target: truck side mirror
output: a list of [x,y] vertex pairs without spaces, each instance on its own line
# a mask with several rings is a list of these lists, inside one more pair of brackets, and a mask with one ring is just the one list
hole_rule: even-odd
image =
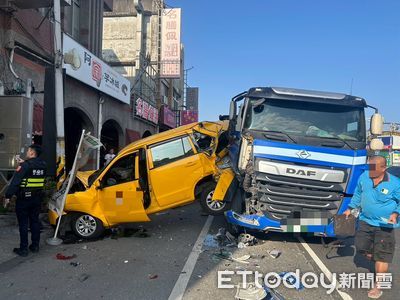
[[233,101],[231,101],[230,106],[229,118],[229,122],[228,131],[230,135],[233,135],[234,132],[236,127],[236,120],[237,122],[236,115],[236,103]]
[[384,144],[382,140],[378,138],[375,138],[370,141],[370,149],[375,151],[382,150],[384,148]]
[[372,135],[381,135],[383,132],[383,126],[384,120],[382,115],[378,113],[376,113],[371,117],[370,130]]
[[231,101],[230,106],[229,116],[229,120],[234,120],[236,117],[236,103],[233,101]]

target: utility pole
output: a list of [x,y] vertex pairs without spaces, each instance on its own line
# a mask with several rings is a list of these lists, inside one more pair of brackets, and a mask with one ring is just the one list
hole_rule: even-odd
[[57,145],[56,149],[58,166],[57,167],[57,175],[63,171],[64,173],[65,159],[65,144],[64,121],[64,104],[63,81],[62,57],[63,59],[62,49],[61,14],[60,0],[54,0],[53,6],[54,10],[54,40],[55,70],[55,104],[56,118],[57,140]]
[[157,72],[156,93],[156,100],[158,110],[163,105],[163,101],[161,95],[161,64],[161,39],[162,35],[161,31],[162,27],[161,21],[162,23],[162,10],[164,5],[162,0],[156,0],[157,8]]
[[[101,94],[99,98],[98,113],[98,138],[100,142],[101,140],[101,136],[103,117],[103,107],[105,100],[103,96]],[[101,159],[100,154],[101,156],[101,147],[99,147],[97,151],[97,158],[96,165],[97,169],[100,169],[100,163]]]

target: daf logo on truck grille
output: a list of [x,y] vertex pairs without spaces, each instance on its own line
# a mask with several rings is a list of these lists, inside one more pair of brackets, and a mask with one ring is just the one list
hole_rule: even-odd
[[316,176],[316,171],[310,170],[306,170],[290,168],[286,168],[286,173],[289,174],[294,174],[302,176]]
[[[267,179],[270,180],[269,175],[282,176],[293,178],[298,178],[309,179],[328,182],[341,183],[345,182],[345,175],[344,170],[339,170],[319,168],[301,166],[297,165],[274,162],[270,161],[266,161],[261,159],[258,163],[258,171],[266,174]],[[281,183],[285,182],[285,178],[280,177],[275,179]]]
[[304,159],[306,159],[311,156],[309,152],[305,150],[301,150],[296,153],[296,154],[299,158]]

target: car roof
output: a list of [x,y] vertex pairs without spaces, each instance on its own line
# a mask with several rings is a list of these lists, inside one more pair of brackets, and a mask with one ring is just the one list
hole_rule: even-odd
[[144,146],[158,143],[167,140],[176,136],[182,135],[189,132],[193,128],[200,124],[213,123],[217,123],[222,125],[221,121],[216,122],[206,121],[201,122],[196,122],[185,125],[172,129],[159,133],[153,135],[133,142],[124,147],[117,155],[123,154]]

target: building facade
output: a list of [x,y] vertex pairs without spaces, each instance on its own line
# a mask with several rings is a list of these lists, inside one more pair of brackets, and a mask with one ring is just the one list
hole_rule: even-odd
[[185,109],[181,113],[181,124],[183,125],[188,124],[194,122],[198,122],[199,116],[199,88],[197,87],[191,87],[187,86],[186,89],[185,105]]
[[[12,95],[25,94],[28,84],[32,84],[34,93],[30,96],[35,103],[35,114],[33,131],[39,135],[44,134],[44,140],[55,130],[51,128],[45,129],[42,121],[44,112],[46,120],[46,106],[43,108],[46,95],[51,101],[55,101],[52,93],[51,70],[54,70],[54,25],[53,10],[50,5],[52,1],[31,0],[33,1],[0,1],[0,90],[6,95]],[[67,168],[71,167],[81,131],[84,129],[96,136],[100,136],[107,149],[112,148],[118,150],[133,140],[137,139],[142,136],[131,131],[132,127],[142,134],[151,134],[156,131],[154,124],[143,122],[135,124],[132,112],[133,105],[121,101],[72,77],[67,74],[64,79],[64,107],[66,155]],[[101,59],[102,52],[103,14],[113,8],[113,0],[100,1],[96,0],[61,0],[61,19],[63,35],[71,38],[93,55]],[[95,155],[90,161],[87,168],[94,168],[98,163]],[[50,75],[46,77],[47,70]],[[46,79],[48,85],[46,89]]]
[[[71,167],[82,128],[95,136],[99,136],[105,147],[98,156],[93,156],[87,166],[87,170],[102,164],[102,159],[107,151],[112,148],[117,151],[130,142],[179,125],[180,110],[183,106],[183,59],[179,61],[182,77],[170,79],[160,77],[161,29],[161,22],[164,5],[163,1],[157,0],[61,0],[61,21],[63,36],[73,41],[104,68],[106,63],[129,80],[130,86],[129,91],[130,97],[128,101],[123,101],[111,93],[104,92],[101,88],[91,85],[86,81],[73,76],[67,71],[71,61],[66,62],[65,52],[63,59],[64,66],[67,70],[64,79],[64,105],[66,160],[67,169]],[[31,81],[34,92],[31,97],[35,103],[34,133],[43,134],[43,141],[55,133],[54,124],[47,125],[46,118],[55,112],[50,111],[46,101],[54,102],[53,85],[52,79],[55,60],[53,1],[37,0],[28,1],[18,0],[0,1],[0,93],[3,89],[6,95],[24,94]],[[86,58],[77,58],[82,64],[87,63]],[[183,57],[183,45],[181,51]]]
[[[144,0],[140,1],[130,0],[114,0],[113,11],[104,13],[103,46],[103,58],[116,70],[130,80],[132,93],[133,117],[132,129],[142,136],[145,134],[138,128],[143,124],[154,126],[149,129],[151,133],[166,130],[180,125],[179,120],[180,111],[183,107],[183,71],[184,61],[183,46],[179,43],[181,56],[179,63],[181,78],[164,78],[159,74],[162,67],[161,58],[161,31],[164,6],[164,2],[159,0]],[[149,121],[153,109],[157,109],[158,119],[157,124]]]

